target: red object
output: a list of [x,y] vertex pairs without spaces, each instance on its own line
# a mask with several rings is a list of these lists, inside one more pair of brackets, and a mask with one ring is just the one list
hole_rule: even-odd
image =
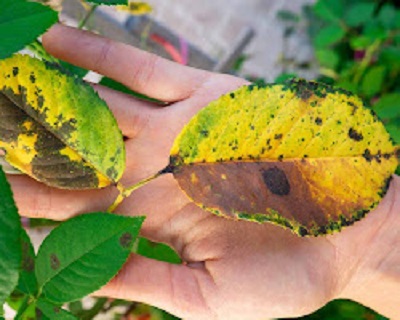
[[156,34],[150,34],[150,39],[163,47],[164,49],[171,57],[175,62],[185,65],[186,63],[185,59],[183,58],[181,54],[172,44],[162,37]]

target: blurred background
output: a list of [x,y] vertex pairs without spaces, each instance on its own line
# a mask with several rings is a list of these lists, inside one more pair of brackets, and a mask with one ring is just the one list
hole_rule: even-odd
[[[235,74],[261,84],[267,82],[281,82],[293,77],[314,79],[352,91],[362,97],[366,103],[382,120],[396,143],[400,145],[400,2],[395,0],[295,0],[204,0],[200,1],[180,0],[150,0],[143,2],[133,1],[129,7],[112,8],[85,4],[78,0],[48,0],[49,4],[63,11],[61,17],[64,23],[81,26],[107,36],[139,47],[180,63],[204,69]],[[105,299],[88,299],[69,304],[69,309],[81,319],[167,320],[176,318],[153,307],[131,302]],[[387,319],[371,310],[352,301],[339,300],[330,303],[318,312],[300,319]],[[168,247],[141,239],[137,246],[137,252],[143,255],[179,264],[179,257]],[[35,237],[39,238],[46,234],[47,221],[37,222]]]

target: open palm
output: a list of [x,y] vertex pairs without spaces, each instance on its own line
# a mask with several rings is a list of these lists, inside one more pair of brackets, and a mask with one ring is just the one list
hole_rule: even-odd
[[[369,282],[368,268],[372,263],[380,264],[378,256],[391,248],[372,242],[375,237],[394,237],[389,226],[395,224],[400,231],[400,224],[393,216],[400,203],[394,196],[400,192],[400,178],[395,177],[387,196],[377,209],[361,222],[336,235],[317,238],[299,238],[288,231],[274,226],[222,219],[200,209],[189,201],[171,175],[164,175],[135,192],[120,205],[116,212],[129,215],[147,215],[141,234],[151,240],[168,243],[176,249],[184,261],[183,265],[172,265],[133,255],[121,272],[97,294],[149,303],[186,319],[265,319],[269,317],[282,317],[299,316],[312,312],[332,299],[353,294],[360,278]],[[56,25],[44,38],[44,44],[50,53],[59,58],[110,77],[141,93],[169,103],[163,106],[143,101],[98,85],[94,86],[111,108],[126,139],[127,168],[121,183],[129,186],[157,172],[168,164],[170,149],[175,138],[182,128],[197,111],[221,95],[246,83],[243,79],[184,67],[131,47],[85,32]],[[25,177],[11,177],[11,183],[22,215],[63,220],[80,213],[106,210],[118,194],[114,187],[93,191],[67,191],[52,189]]]

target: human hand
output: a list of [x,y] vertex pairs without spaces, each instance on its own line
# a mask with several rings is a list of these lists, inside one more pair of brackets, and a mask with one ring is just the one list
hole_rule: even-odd
[[[238,222],[217,217],[200,209],[188,200],[171,175],[164,175],[135,192],[118,207],[117,213],[148,216],[142,228],[142,235],[155,241],[167,243],[176,249],[184,261],[183,265],[173,265],[133,255],[118,275],[96,294],[143,302],[157,306],[185,319],[264,319],[270,317],[296,317],[312,312],[331,300],[340,297],[353,298],[368,305],[389,316],[399,313],[396,306],[400,305],[400,251],[392,248],[400,248],[400,198],[400,177],[395,177],[386,196],[380,205],[363,220],[335,235],[316,238],[299,238],[288,231],[268,224],[260,225],[243,221]],[[92,34],[58,25],[52,28],[43,38],[44,45],[50,53],[59,58],[110,77],[136,91],[169,103],[166,107],[143,101],[95,84],[96,89],[112,110],[123,133],[126,137],[127,165],[121,184],[129,186],[157,172],[168,164],[169,151],[175,138],[183,127],[197,111],[221,95],[246,83],[243,79],[193,69],[170,62],[139,50]],[[22,215],[62,220],[81,213],[106,210],[118,193],[113,186],[102,190],[80,191],[69,191],[53,189],[24,176],[9,177]],[[377,292],[374,281],[378,276],[380,288],[387,291],[387,297],[373,296],[371,292]],[[359,289],[364,285],[366,292]]]

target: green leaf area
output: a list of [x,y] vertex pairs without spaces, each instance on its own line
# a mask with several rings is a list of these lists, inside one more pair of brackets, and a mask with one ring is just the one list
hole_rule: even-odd
[[143,217],[128,217],[105,213],[89,213],[71,219],[63,223],[52,231],[42,244],[38,252],[35,269],[37,280],[43,296],[46,300],[59,304],[79,299],[97,290],[113,278],[127,260],[144,219]]
[[43,319],[43,314],[46,318],[50,319],[65,320],[70,320],[79,319],[74,316],[74,315],[58,306],[44,300],[38,300],[36,306],[37,304],[37,308],[41,311],[42,317]]
[[50,8],[41,4],[24,0],[0,0],[0,55],[0,59],[3,59],[22,49],[27,45],[34,41],[37,37],[44,33],[50,26],[57,22],[58,18],[58,13]]
[[18,282],[20,262],[21,260],[21,247],[20,243],[21,225],[17,209],[15,205],[10,187],[3,171],[0,166],[0,193],[1,197],[0,206],[0,307],[11,293]]
[[175,264],[179,264],[182,262],[179,256],[176,251],[167,245],[162,243],[156,243],[149,240],[145,238],[138,238],[138,242],[134,252],[145,257],[157,260],[171,263]]
[[33,246],[29,237],[25,230],[22,229],[21,238],[22,257],[21,262],[21,269],[17,289],[23,293],[29,295],[34,296],[37,292],[37,284],[36,277],[34,272],[35,260],[35,254]]

